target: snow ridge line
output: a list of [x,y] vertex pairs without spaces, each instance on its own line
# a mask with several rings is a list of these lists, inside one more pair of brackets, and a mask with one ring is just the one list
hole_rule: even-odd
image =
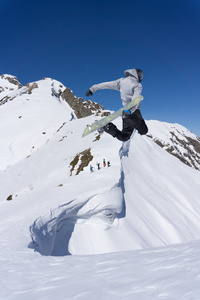
[[124,195],[125,195],[125,178],[123,166],[123,160],[124,158],[128,158],[129,154],[130,146],[130,144],[134,136],[135,132],[135,129],[132,134],[130,139],[127,141],[123,143],[122,142],[122,147],[120,148],[119,153],[121,164],[121,176],[119,182],[119,186],[121,187],[122,193],[122,208],[121,212],[117,214],[118,219],[123,218],[125,218],[126,214],[126,203]]

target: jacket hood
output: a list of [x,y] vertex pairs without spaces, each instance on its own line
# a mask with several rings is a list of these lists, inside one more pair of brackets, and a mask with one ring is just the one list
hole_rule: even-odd
[[127,74],[128,75],[135,77],[138,81],[138,75],[136,69],[127,69],[129,70],[125,70],[124,73],[127,78]]

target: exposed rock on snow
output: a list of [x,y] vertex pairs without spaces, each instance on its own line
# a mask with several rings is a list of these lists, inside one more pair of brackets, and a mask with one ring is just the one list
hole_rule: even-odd
[[93,157],[91,154],[91,149],[87,149],[83,151],[82,152],[77,154],[71,162],[70,164],[71,168],[70,171],[70,175],[72,175],[73,171],[76,170],[76,175],[78,175],[82,170],[83,172],[84,168],[88,166],[91,161],[92,161]]
[[31,94],[33,89],[38,88],[38,84],[35,82],[31,83],[26,84],[26,86],[27,90],[25,91],[24,92],[24,93]]
[[21,88],[22,86],[18,80],[17,77],[7,74],[4,74],[0,76],[0,105],[4,104],[5,103],[10,100],[12,100],[15,98],[15,94],[12,92],[14,92]]
[[149,131],[148,136],[154,140],[154,142],[171,154],[175,156],[182,162],[189,166],[194,168],[200,171],[200,138],[195,135],[188,130],[184,127],[178,124],[173,124],[162,122],[154,121],[154,127],[150,127]]
[[[5,74],[4,74],[0,76],[0,92],[1,92],[5,89],[10,90],[10,91],[14,90],[13,84],[15,86],[17,86],[17,88],[21,88],[22,86],[20,82],[18,81],[17,77],[11,75]],[[7,84],[6,81],[7,81],[12,85]],[[3,82],[4,80],[4,84]]]
[[83,118],[89,116],[93,114],[97,115],[106,116],[110,114],[111,113],[107,111],[107,112],[104,111],[104,107],[95,102],[94,102],[90,100],[86,101],[82,98],[74,96],[73,92],[68,88],[66,88],[62,94],[61,96],[69,105],[75,112],[76,116],[78,119]]

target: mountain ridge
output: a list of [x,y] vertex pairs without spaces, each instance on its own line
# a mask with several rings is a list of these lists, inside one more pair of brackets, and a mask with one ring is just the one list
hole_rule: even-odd
[[[106,134],[99,135],[96,131],[82,139],[82,133],[86,125],[102,117],[94,113],[86,117],[78,118],[75,112],[61,96],[65,88],[61,83],[49,77],[20,88],[15,90],[7,90],[2,96],[15,96],[13,100],[9,100],[0,106],[0,169],[0,234],[1,242],[0,253],[2,278],[0,293],[4,299],[26,299],[45,298],[54,299],[58,295],[63,299],[77,297],[82,299],[97,298],[127,299],[171,297],[175,299],[191,297],[199,299],[199,269],[200,215],[200,171],[185,164],[165,150],[171,142],[183,156],[188,151],[176,142],[197,137],[178,124],[172,124],[152,120],[146,121],[149,128],[148,136],[140,136],[136,131],[128,142],[122,143]],[[120,128],[122,119],[118,118],[114,122]],[[103,160],[110,161],[110,166],[103,167]],[[89,171],[92,164],[94,173]],[[154,139],[160,140],[155,143]]]
[[[0,106],[15,99],[19,100],[27,96],[26,101],[29,101],[29,95],[31,95],[34,90],[42,90],[37,86],[46,81],[45,91],[37,94],[38,99],[42,97],[49,97],[50,92],[53,99],[63,103],[66,102],[71,109],[70,113],[72,118],[83,118],[94,115],[98,117],[103,117],[111,113],[109,111],[104,109],[104,107],[90,100],[84,101],[84,99],[74,95],[72,90],[61,83],[50,78],[44,78],[36,82],[28,83],[23,87],[16,76],[5,74],[0,76]],[[200,138],[181,125],[177,124],[172,124],[158,121],[154,121],[157,126],[160,130],[154,128],[146,135],[161,147],[187,165],[200,171]],[[52,92],[52,85],[55,92],[54,96]],[[60,126],[66,122],[63,118],[63,122]],[[19,114],[18,118],[23,118]],[[95,138],[100,138],[100,136]],[[157,137],[155,134],[156,131]]]

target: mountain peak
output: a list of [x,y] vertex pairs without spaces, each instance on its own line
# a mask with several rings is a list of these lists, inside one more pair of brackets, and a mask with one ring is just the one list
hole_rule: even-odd
[[2,74],[4,75],[0,75],[0,93],[5,92],[3,91],[8,92],[21,88],[22,86],[18,79],[15,76],[7,74]]

